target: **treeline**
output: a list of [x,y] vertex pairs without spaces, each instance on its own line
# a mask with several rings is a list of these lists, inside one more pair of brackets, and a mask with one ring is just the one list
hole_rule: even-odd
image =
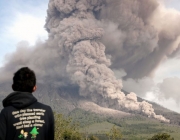
[[[145,117],[138,114],[132,115],[125,118],[110,117],[93,113],[89,111],[85,111],[81,109],[74,109],[69,115],[72,119],[73,122],[78,122],[81,129],[81,131],[86,129],[86,132],[88,129],[89,133],[95,134],[99,139],[105,140],[105,135],[102,128],[104,128],[108,127],[106,122],[108,122],[112,126],[114,125],[120,128],[124,139],[128,137],[128,140],[146,140],[154,135],[158,133],[167,133],[175,137],[175,139],[179,138],[180,136],[180,127],[179,127],[175,125],[171,125],[164,123],[161,122],[154,119]],[[93,131],[97,129],[97,127],[101,126],[99,130],[96,131],[98,132]],[[110,130],[109,126],[108,128],[108,132]],[[105,125],[102,127],[102,123],[103,124]]]
[[[140,140],[144,139],[149,140],[174,140],[174,138],[170,136],[170,135],[166,133],[156,132],[153,131],[153,133],[157,133],[159,134],[156,134],[151,138],[137,137],[136,135],[132,135],[133,132],[134,134],[135,129],[133,126],[134,125],[130,125],[132,126],[131,133],[130,131],[126,131],[122,130],[126,133],[122,133],[121,127],[119,127],[116,125],[113,126],[109,131],[104,133],[105,134],[90,134],[89,132],[85,133],[80,132],[79,130],[81,127],[78,122],[73,121],[70,117],[65,117],[61,114],[59,114],[55,113],[55,140]],[[144,127],[150,127],[146,125],[144,124],[140,124],[142,125],[136,126],[136,130],[139,126],[144,125],[145,125]],[[135,119],[140,120],[138,119],[143,119],[145,118],[137,117],[133,119]],[[125,120],[123,120],[124,122],[120,125],[124,126],[128,124],[124,124]],[[128,138],[124,135],[129,135],[129,137]],[[132,119],[134,118],[130,118],[128,119]],[[111,120],[113,119],[108,119]],[[121,123],[120,121],[119,123]],[[146,128],[142,128],[144,129]]]
[[[72,119],[68,117],[68,118],[63,116],[62,114],[58,114],[56,113],[54,114],[55,118],[55,140],[100,140],[97,136],[93,135],[88,135],[85,133],[81,133],[79,130],[79,124],[74,122],[72,122]],[[103,136],[103,140],[119,140],[122,139],[122,135],[120,129],[113,126],[111,130],[105,134]],[[102,137],[101,135],[100,137]],[[105,136],[105,139],[104,138]]]

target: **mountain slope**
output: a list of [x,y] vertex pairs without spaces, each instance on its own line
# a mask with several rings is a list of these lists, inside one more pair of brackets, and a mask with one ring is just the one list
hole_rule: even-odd
[[[63,114],[67,115],[74,110],[78,108],[79,108],[86,111],[94,112],[94,113],[102,115],[122,118],[133,114],[133,112],[126,112],[118,110],[116,110],[112,108],[106,108],[108,107],[98,105],[92,102],[90,99],[79,96],[78,91],[79,90],[75,87],[61,88],[56,85],[52,84],[53,85],[48,85],[37,83],[38,88],[37,90],[34,94],[36,98],[37,97],[40,102],[50,105],[52,109]],[[147,101],[148,102],[152,105],[154,109],[156,114],[161,115],[162,115],[168,119],[170,119],[170,123],[173,124],[180,125],[180,114],[177,113],[173,111],[167,109],[155,103]],[[8,84],[0,84],[1,91],[0,92],[0,101],[1,101],[11,92],[12,92],[10,88],[10,83],[6,83]],[[138,101],[143,101],[143,99],[139,97],[138,96]],[[126,94],[129,94],[125,91],[122,91]]]

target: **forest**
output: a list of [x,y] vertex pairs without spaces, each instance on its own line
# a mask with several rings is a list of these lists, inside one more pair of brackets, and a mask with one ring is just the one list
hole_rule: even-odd
[[153,119],[144,117],[136,114],[129,117],[124,118],[120,119],[112,117],[107,117],[99,116],[96,114],[88,111],[84,111],[80,109],[77,109],[69,113],[67,117],[61,114],[55,113],[55,140],[177,140],[180,136],[179,131],[180,133],[180,127],[176,125],[171,124],[167,124]]

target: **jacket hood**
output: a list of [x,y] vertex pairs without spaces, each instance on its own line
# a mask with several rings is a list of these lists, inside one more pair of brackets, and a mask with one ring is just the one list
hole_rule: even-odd
[[11,106],[12,106],[18,109],[24,108],[36,102],[37,102],[37,100],[33,95],[32,93],[26,92],[20,92],[16,91],[18,92],[14,92],[8,95],[3,101],[3,105],[4,107]]

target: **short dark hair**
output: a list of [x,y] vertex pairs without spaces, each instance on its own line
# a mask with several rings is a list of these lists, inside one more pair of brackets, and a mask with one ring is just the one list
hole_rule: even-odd
[[34,71],[30,69],[27,67],[24,67],[20,68],[16,73],[15,71],[13,79],[13,83],[12,87],[14,91],[29,92],[33,92],[33,89],[36,84],[36,77]]

